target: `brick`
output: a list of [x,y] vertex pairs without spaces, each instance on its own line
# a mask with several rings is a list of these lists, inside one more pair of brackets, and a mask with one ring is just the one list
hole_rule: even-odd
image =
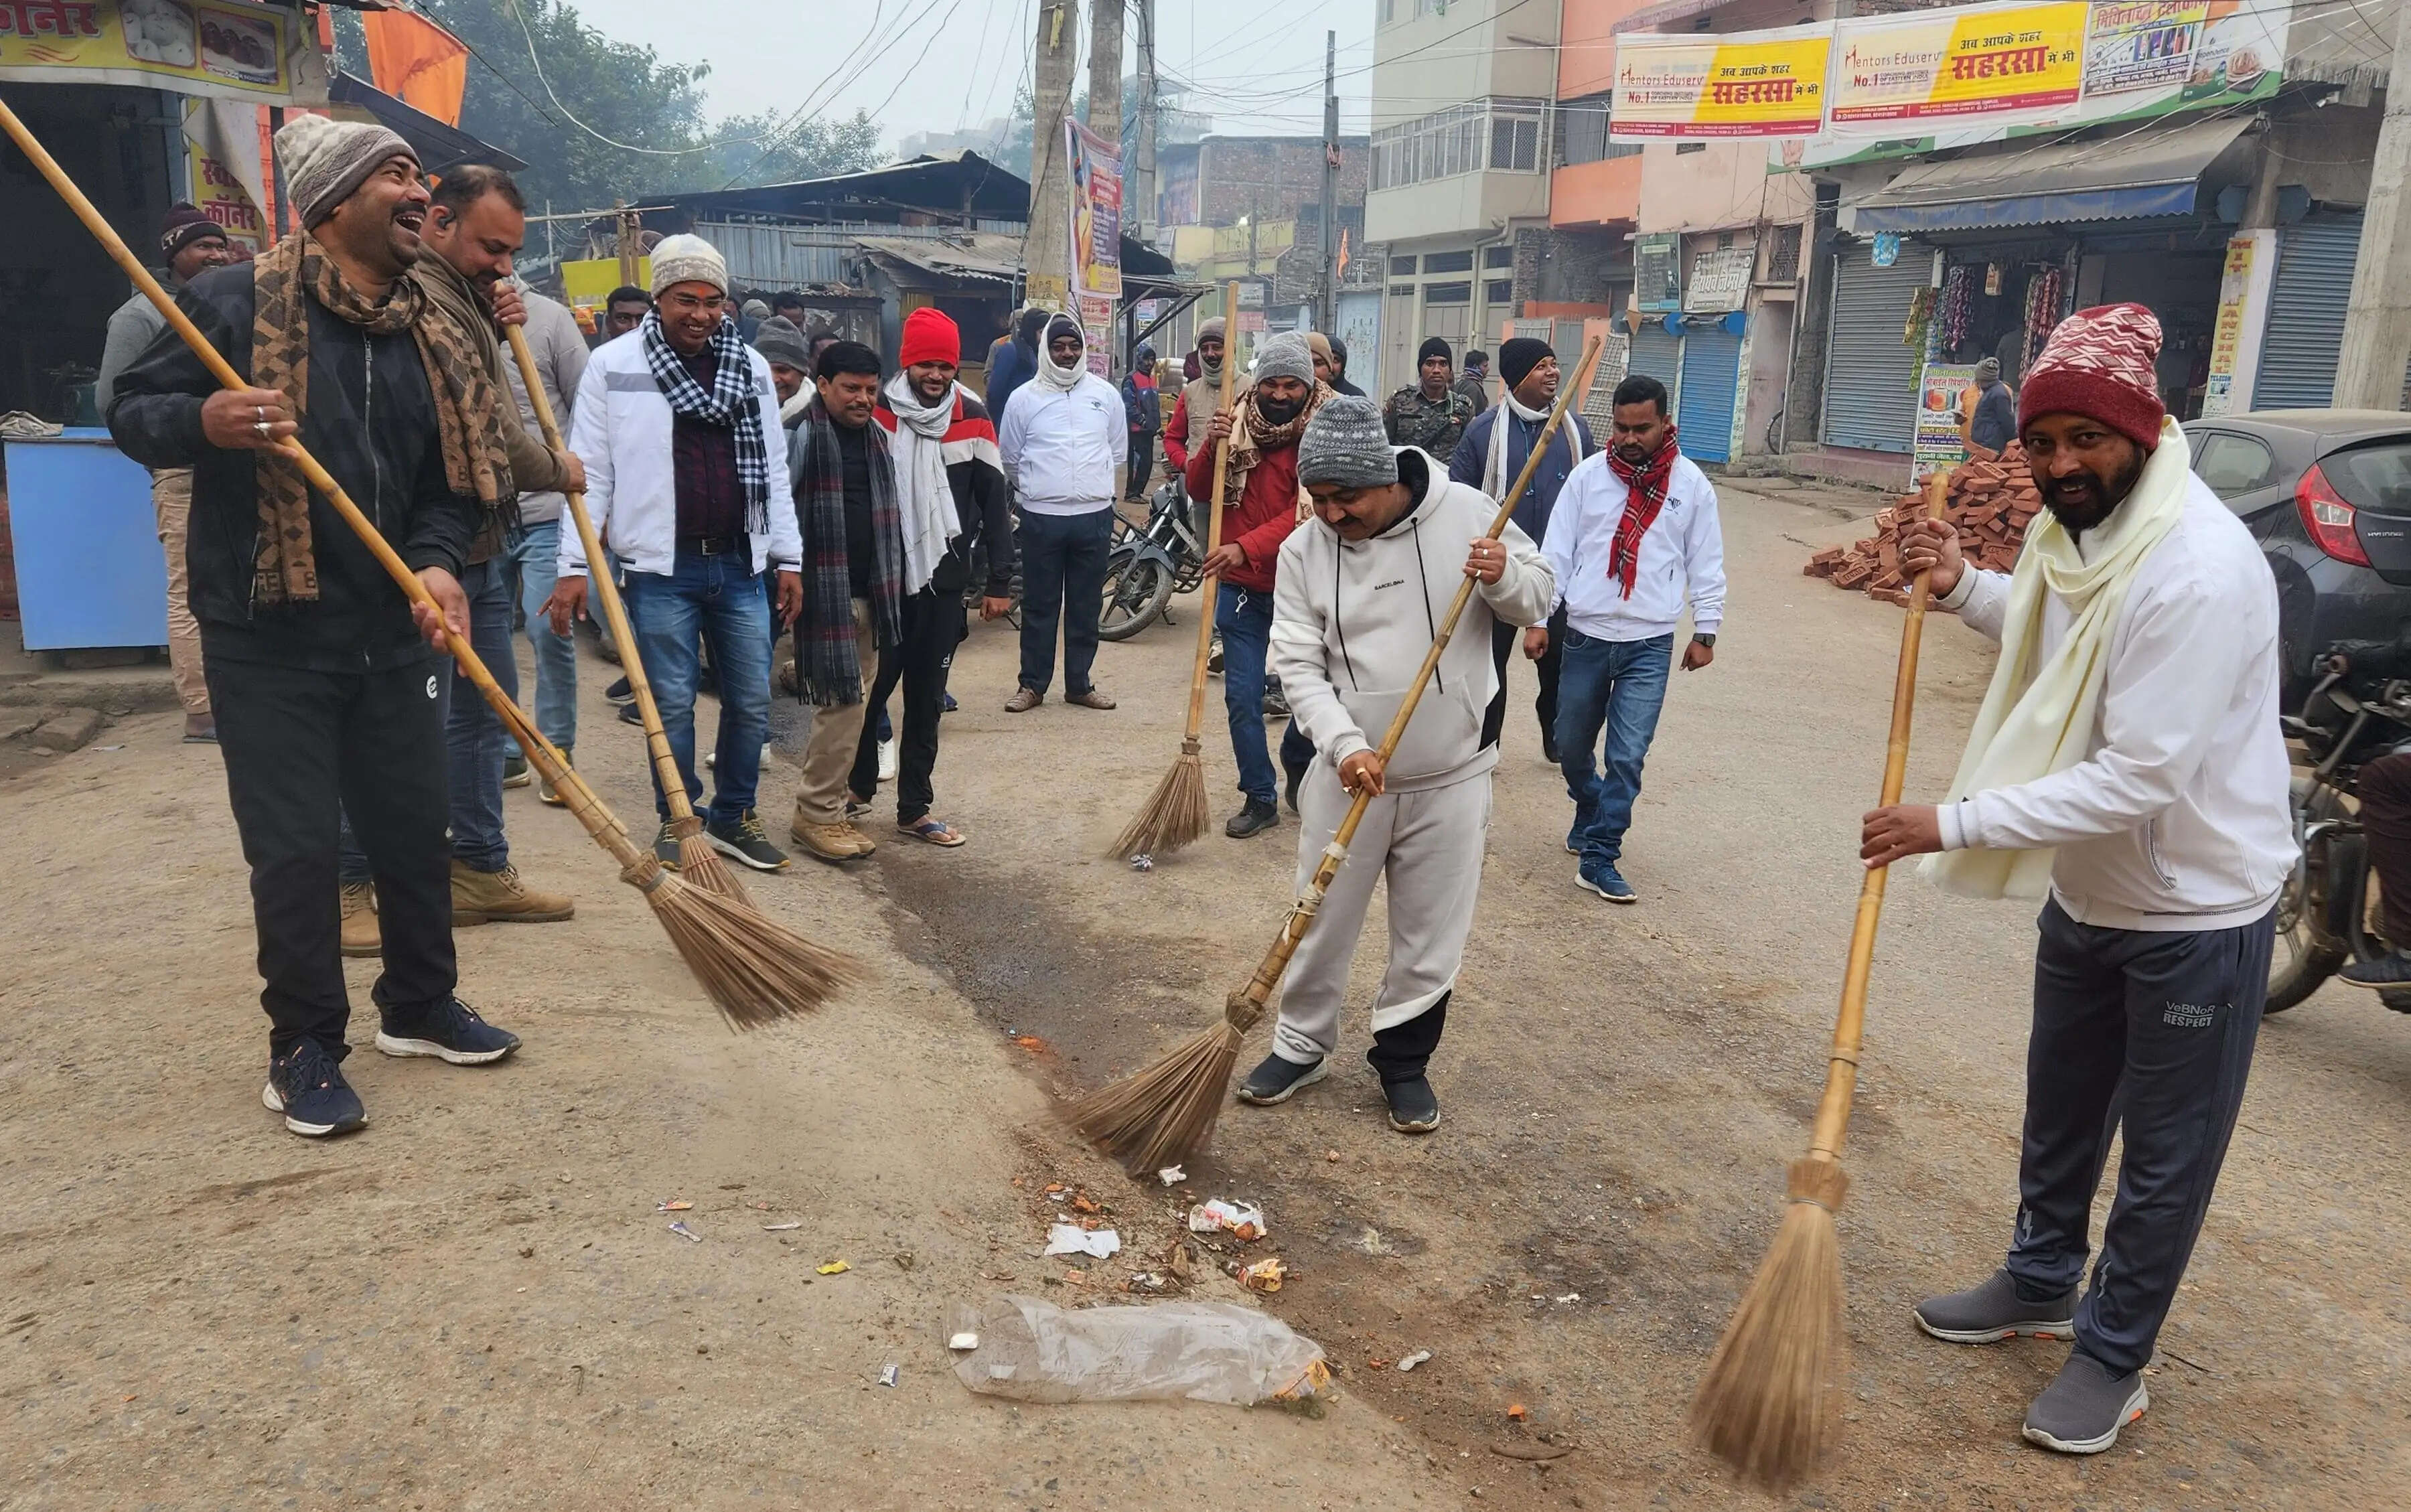
[[105,725],[104,716],[97,710],[86,708],[70,708],[44,722],[31,733],[31,739],[37,744],[57,751],[73,751],[89,743]]

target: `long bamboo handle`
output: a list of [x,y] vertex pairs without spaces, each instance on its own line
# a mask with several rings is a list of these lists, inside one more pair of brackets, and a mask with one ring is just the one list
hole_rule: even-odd
[[[1890,868],[1870,868],[1864,876],[1850,943],[1825,1084],[1814,1122],[1809,1153],[1813,1158],[1837,1161],[1854,1098],[1872,959]],[[1878,807],[1896,805],[1905,783],[1922,627],[1930,598],[1929,571],[1919,572],[1912,588],[1898,657],[1891,724]],[[1938,469],[1927,481],[1927,519],[1942,520],[1946,509],[1949,469]]]
[[[1184,752],[1199,746],[1214,622],[1219,592],[1219,579],[1209,575],[1203,586],[1184,749]],[[1222,496],[1227,477],[1229,437],[1217,443],[1211,496],[1208,502],[1207,555],[1209,559],[1220,544]],[[1230,327],[1235,321],[1238,293],[1236,282],[1225,284],[1223,306],[1227,317],[1218,413],[1232,407],[1235,364]]]
[[[202,334],[5,101],[0,101],[0,126],[41,173],[84,225],[223,386],[239,390],[251,387]],[[610,812],[569,773],[567,765],[498,685],[466,639],[446,630],[446,648],[555,788],[570,788],[572,812],[627,869],[643,860]],[[297,440],[289,437],[276,448],[291,458],[414,603],[442,612],[431,594],[335,480]]]

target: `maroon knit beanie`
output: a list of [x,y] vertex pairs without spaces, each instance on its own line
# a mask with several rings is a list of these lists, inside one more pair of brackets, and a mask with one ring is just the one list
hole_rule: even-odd
[[226,240],[226,232],[205,213],[190,203],[179,202],[171,206],[163,221],[160,242],[163,258],[170,259],[195,241],[213,238]]
[[2044,349],[2027,371],[2018,405],[2021,431],[2040,415],[2068,412],[2096,419],[2128,437],[2147,453],[2156,449],[2165,414],[2156,384],[2155,361],[2163,341],[2157,318],[2145,307],[2125,303],[2089,308],[2073,313],[2053,331]]

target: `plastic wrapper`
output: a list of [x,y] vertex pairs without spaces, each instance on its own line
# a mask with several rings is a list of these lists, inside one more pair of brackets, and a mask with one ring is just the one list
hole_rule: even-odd
[[972,1391],[1046,1403],[1183,1399],[1237,1405],[1309,1402],[1328,1389],[1331,1378],[1322,1347],[1266,1314],[1227,1303],[1194,1301],[1066,1310],[1030,1297],[1004,1295],[978,1303],[950,1303],[946,1325],[949,1334],[977,1332],[978,1347],[956,1357],[955,1373]]

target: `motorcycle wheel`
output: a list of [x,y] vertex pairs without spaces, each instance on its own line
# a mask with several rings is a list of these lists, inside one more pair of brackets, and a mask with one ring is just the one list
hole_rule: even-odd
[[1098,632],[1101,639],[1118,642],[1133,636],[1161,616],[1171,594],[1171,582],[1158,561],[1137,557],[1134,552],[1118,552],[1109,560]]
[[[2314,840],[2298,860],[2278,898],[2275,935],[2263,1016],[2279,1014],[2305,1001],[2348,960],[2348,948],[2326,927],[2333,873],[2331,842],[2325,838]],[[2311,819],[2322,818],[2332,806],[2333,798],[2316,792],[2305,779],[2297,778],[2295,784],[2295,805],[2316,804]]]

